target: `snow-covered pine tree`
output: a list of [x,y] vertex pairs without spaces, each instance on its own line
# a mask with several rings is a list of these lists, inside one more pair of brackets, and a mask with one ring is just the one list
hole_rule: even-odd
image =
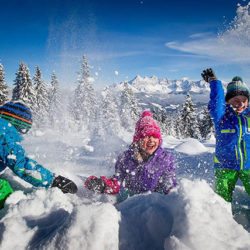
[[36,126],[38,126],[45,125],[48,121],[49,102],[48,97],[48,92],[47,87],[44,81],[43,82],[41,71],[39,67],[37,65],[35,72],[35,74],[33,78],[34,89],[36,96],[36,108],[34,114],[34,119]]
[[102,100],[100,109],[102,114],[102,118],[103,128],[105,130],[105,134],[109,136],[117,135],[120,129],[120,123],[118,107],[114,96],[108,87],[102,93]]
[[[103,125],[103,112],[101,108],[98,108],[96,111],[95,123],[94,125],[93,140],[97,142],[103,141],[102,142],[106,141],[106,130]],[[100,107],[102,106],[102,97],[100,92],[100,97],[98,93],[98,97],[100,98],[97,98],[97,106]]]
[[188,94],[186,98],[186,100],[182,108],[181,115],[180,119],[182,129],[180,130],[182,134],[183,137],[185,138],[189,137],[199,139],[201,138],[199,128],[197,119],[196,108],[195,108],[190,95]]
[[93,123],[95,120],[96,116],[97,102],[95,92],[93,87],[92,84],[88,62],[86,56],[83,56],[81,66],[80,72],[78,74],[78,84],[76,89],[75,90],[74,94],[74,98],[71,109],[75,120],[79,126],[80,130],[82,128],[92,130],[94,128]]
[[173,122],[175,130],[175,132],[174,133],[177,138],[181,138],[185,137],[183,135],[184,125],[182,119],[182,110],[181,110],[178,108],[176,116],[174,121]]
[[62,107],[61,100],[61,96],[59,90],[59,82],[55,73],[56,72],[52,72],[48,95],[48,112],[49,120],[50,124],[54,127],[59,124],[59,120],[62,113],[62,110],[61,105]]
[[36,110],[36,99],[34,90],[32,84],[28,67],[22,62],[19,64],[19,68],[16,74],[16,78],[14,81],[14,86],[15,86],[12,93],[12,100],[17,101],[21,101],[25,103],[27,105],[33,110]]
[[175,137],[177,136],[176,131],[176,126],[175,124],[176,120],[176,116],[174,115],[168,115],[165,121],[165,130],[166,134],[171,136]]
[[132,132],[134,130],[135,124],[135,123],[138,119],[140,112],[138,103],[131,88],[129,86],[127,82],[126,81],[123,85],[123,89],[121,93],[120,100],[120,113],[121,125],[127,130]]
[[4,104],[8,99],[8,88],[5,81],[5,77],[4,68],[2,64],[0,64],[0,105]]
[[199,126],[201,137],[204,139],[209,139],[213,132],[213,123],[209,112],[207,108],[204,108],[201,113],[200,112],[198,123],[199,121]]
[[156,119],[161,128],[161,132],[164,134],[166,134],[166,132],[169,128],[170,122],[169,118],[168,118],[166,110],[162,107],[158,106],[153,106],[149,109],[152,110],[152,111],[155,121]]

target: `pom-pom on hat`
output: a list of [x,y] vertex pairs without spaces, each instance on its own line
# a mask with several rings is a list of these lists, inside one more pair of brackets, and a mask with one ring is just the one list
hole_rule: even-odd
[[162,141],[161,131],[159,126],[155,120],[153,119],[151,111],[145,110],[141,115],[140,119],[137,121],[135,129],[135,133],[133,138],[133,142],[136,142],[143,138],[147,136],[152,136],[156,138],[160,139],[160,144]]
[[27,106],[20,102],[8,102],[1,106],[0,107],[0,117],[9,121],[19,132],[23,133],[27,133],[30,128],[31,128],[32,124],[32,116],[31,111]]
[[236,96],[243,95],[241,96],[246,96],[248,99],[249,101],[249,89],[245,83],[243,81],[241,77],[237,76],[235,76],[229,84],[228,83],[227,90],[225,100],[227,101],[232,98]]

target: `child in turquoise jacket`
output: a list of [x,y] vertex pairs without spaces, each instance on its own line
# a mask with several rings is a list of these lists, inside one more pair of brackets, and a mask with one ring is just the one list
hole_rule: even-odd
[[[8,102],[0,107],[0,171],[3,171],[7,166],[18,176],[35,187],[41,187],[45,188],[56,187],[60,188],[65,193],[75,193],[77,189],[76,185],[71,181],[64,177],[60,176],[55,177],[55,174],[41,165],[26,156],[25,151],[21,145],[22,138],[21,133],[27,133],[32,125],[32,115],[30,109],[22,103],[18,102]],[[4,201],[13,191],[9,184],[6,180],[0,179],[0,207]]]
[[210,99],[208,107],[215,126],[216,146],[214,159],[215,175],[215,191],[227,201],[231,203],[233,193],[237,180],[241,180],[246,191],[250,196],[250,110],[248,105],[249,101],[249,90],[240,77],[234,77],[231,82],[227,86],[226,96],[224,96],[224,90],[221,81],[217,80],[215,75],[212,69],[205,69],[202,74],[203,79],[210,84]]

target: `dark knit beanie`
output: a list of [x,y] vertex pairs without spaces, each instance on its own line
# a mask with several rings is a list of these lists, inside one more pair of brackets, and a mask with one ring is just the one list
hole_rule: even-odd
[[232,98],[236,96],[242,95],[243,96],[247,97],[249,101],[249,90],[246,84],[244,83],[243,82],[242,78],[238,76],[235,76],[229,84],[228,83],[227,90],[225,100],[227,101]]
[[22,103],[18,102],[8,102],[1,106],[0,107],[0,117],[9,121],[19,132],[23,133],[27,133],[30,128],[31,128],[32,124],[32,116],[31,111],[27,106]]

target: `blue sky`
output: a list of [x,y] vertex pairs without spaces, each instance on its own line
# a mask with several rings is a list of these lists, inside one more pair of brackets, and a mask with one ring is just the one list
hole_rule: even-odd
[[250,19],[247,11],[241,10],[241,14],[233,28],[229,25],[236,16],[237,5],[238,1],[243,6],[247,5],[248,1],[224,0],[211,0],[207,1],[187,0],[99,0],[35,0],[0,0],[1,11],[0,20],[0,59],[5,69],[7,84],[12,85],[20,60],[28,65],[32,76],[36,65],[40,66],[45,80],[49,81],[52,70],[56,72],[61,83],[68,86],[75,86],[81,58],[84,53],[88,57],[91,68],[91,73],[95,80],[96,87],[100,87],[125,80],[130,80],[137,75],[146,76],[156,75],[161,78],[178,79],[185,77],[199,81],[202,68],[213,67],[220,79],[229,80],[235,75],[239,75],[250,83],[250,57],[249,46],[250,36],[247,32],[250,26]]

